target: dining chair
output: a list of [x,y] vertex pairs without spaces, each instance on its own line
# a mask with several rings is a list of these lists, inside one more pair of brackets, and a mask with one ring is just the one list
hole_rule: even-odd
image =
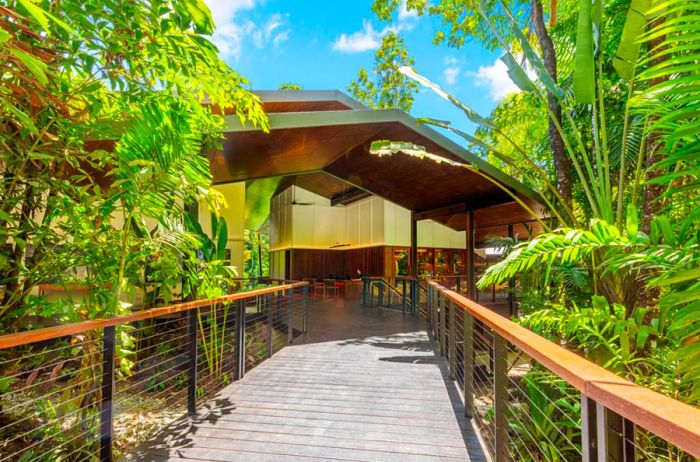
[[339,285],[338,285],[336,280],[330,279],[325,279],[323,283],[324,283],[324,299],[326,294],[331,294],[335,300],[336,299],[337,299],[339,295]]

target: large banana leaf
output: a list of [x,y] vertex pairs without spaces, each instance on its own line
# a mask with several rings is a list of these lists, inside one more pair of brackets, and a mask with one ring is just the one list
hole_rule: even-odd
[[639,56],[641,44],[639,40],[647,23],[646,12],[650,8],[651,0],[632,0],[628,11],[621,38],[613,64],[620,76],[627,80],[632,79]]
[[579,0],[579,12],[577,30],[574,76],[573,83],[574,94],[578,102],[584,104],[593,104],[595,96],[595,79],[594,48],[592,11],[592,5],[591,0]]

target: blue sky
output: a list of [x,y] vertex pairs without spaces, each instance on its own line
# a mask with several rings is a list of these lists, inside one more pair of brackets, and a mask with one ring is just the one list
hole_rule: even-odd
[[[391,24],[379,22],[371,11],[372,0],[205,0],[212,11],[217,28],[213,38],[226,62],[249,79],[254,89],[275,89],[284,82],[296,83],[307,89],[336,89],[344,91],[362,66],[370,70],[382,36],[392,28],[401,31],[418,71],[461,99],[486,116],[504,95],[515,89],[497,55],[486,51],[478,43],[472,42],[459,50],[432,45],[432,38],[439,25],[434,19],[413,15],[402,7]],[[412,112],[414,116],[449,120],[462,129],[473,130],[461,112],[426,88],[418,94]]]

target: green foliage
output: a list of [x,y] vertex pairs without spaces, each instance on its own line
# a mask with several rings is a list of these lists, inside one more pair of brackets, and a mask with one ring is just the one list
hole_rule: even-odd
[[350,84],[348,90],[354,98],[373,109],[399,109],[408,113],[413,105],[414,96],[418,89],[418,85],[399,72],[399,67],[414,64],[414,59],[409,55],[401,36],[394,32],[389,32],[383,39],[380,47],[377,51],[373,71],[375,79],[371,79],[368,73],[364,68],[360,69],[357,79]]
[[[26,329],[45,322],[79,321],[128,312],[135,303],[145,307],[177,297],[182,279],[209,277],[210,286],[202,289],[223,290],[221,269],[196,259],[203,242],[183,225],[189,205],[198,203],[215,213],[221,198],[211,189],[211,175],[204,151],[219,147],[224,110],[265,129],[269,127],[258,98],[247,89],[247,81],[221,60],[209,37],[215,27],[207,6],[200,0],[116,0],[60,1],[9,0],[0,9],[14,19],[4,22],[0,36],[0,244],[0,327],[4,332]],[[94,449],[86,440],[94,432],[100,394],[101,337],[96,331],[72,338],[71,354],[78,366],[61,397],[62,406],[47,405],[38,411],[55,422],[77,422],[70,430],[56,427],[36,428],[37,450],[53,460],[70,453],[81,459]],[[89,287],[84,297],[52,302],[32,294],[40,283]],[[120,374],[130,375],[134,360],[132,332],[122,327],[117,331]],[[226,231],[217,223],[219,236]]]
[[278,89],[281,90],[297,91],[302,90],[301,86],[297,84],[289,82],[288,82],[281,84]]
[[524,460],[528,458],[545,461],[559,461],[574,460],[580,457],[576,447],[571,443],[580,437],[580,428],[577,416],[580,416],[580,399],[576,391],[564,381],[547,371],[533,370],[522,377],[521,384],[516,386],[515,396],[521,399],[509,407],[509,426],[516,435],[513,439],[511,450],[515,460]]
[[253,279],[256,278],[269,276],[270,272],[269,265],[269,235],[264,234],[250,230],[245,230],[244,235],[244,277]]

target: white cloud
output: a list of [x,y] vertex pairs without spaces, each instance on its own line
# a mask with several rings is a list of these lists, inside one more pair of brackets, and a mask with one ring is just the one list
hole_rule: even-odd
[[363,20],[363,30],[355,32],[350,35],[343,33],[337,38],[333,45],[333,50],[348,53],[355,53],[378,49],[381,43],[382,36],[389,32],[387,28],[379,32],[375,30],[369,21]]
[[216,26],[223,26],[233,20],[238,10],[251,9],[255,6],[256,0],[205,0],[212,13]]
[[417,11],[413,10],[407,11],[406,0],[402,0],[399,7],[398,14],[399,21],[405,21],[413,19],[418,17]]
[[509,94],[521,91],[516,84],[511,80],[507,73],[507,66],[498,58],[493,64],[485,66],[480,66],[476,72],[468,72],[467,74],[475,78],[476,85],[480,87],[487,87],[490,98],[494,101],[499,101]]
[[381,44],[382,38],[390,32],[398,33],[404,31],[411,31],[415,26],[417,21],[418,15],[416,11],[408,11],[406,8],[406,0],[402,0],[399,6],[398,13],[398,24],[385,27],[379,31],[375,30],[369,20],[363,20],[363,29],[355,32],[351,34],[343,33],[337,38],[333,44],[333,50],[345,53],[358,53],[378,49]]
[[242,54],[244,43],[248,40],[252,41],[253,45],[260,49],[270,44],[274,49],[278,49],[282,43],[288,40],[291,31],[288,26],[288,16],[277,13],[271,15],[261,24],[257,24],[253,21],[240,18],[239,12],[243,10],[249,10],[260,4],[262,0],[205,0],[209,7],[217,27],[212,37],[212,41],[218,48],[222,57],[238,60]]
[[447,84],[451,85],[455,85],[457,83],[459,76],[461,72],[461,68],[457,59],[453,57],[448,57],[444,59],[445,68],[443,70],[443,77]]

